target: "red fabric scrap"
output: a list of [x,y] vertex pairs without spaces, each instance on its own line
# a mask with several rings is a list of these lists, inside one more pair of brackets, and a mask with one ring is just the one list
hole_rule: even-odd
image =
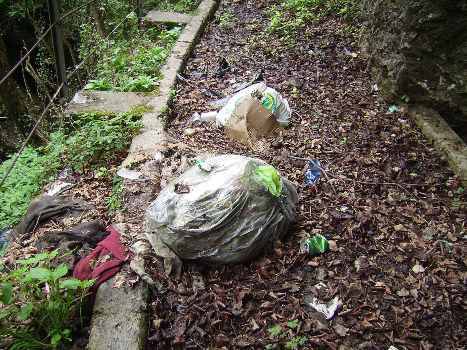
[[[97,289],[99,285],[111,278],[119,271],[124,261],[127,260],[127,253],[120,241],[120,233],[111,226],[107,226],[106,231],[110,233],[105,239],[98,243],[97,247],[87,256],[81,259],[76,265],[73,272],[74,277],[81,280],[86,280],[93,279],[96,281],[93,288]],[[106,261],[98,263],[101,259]],[[107,255],[110,260],[105,260]],[[99,264],[96,266],[92,265]]]

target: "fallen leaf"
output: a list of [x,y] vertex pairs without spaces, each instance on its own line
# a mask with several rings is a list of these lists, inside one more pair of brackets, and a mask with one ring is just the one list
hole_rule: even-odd
[[409,291],[403,288],[403,289],[400,290],[396,292],[398,296],[403,297],[409,296],[410,295]]
[[412,268],[412,270],[413,272],[418,274],[419,273],[423,273],[425,270],[425,268],[417,262]]
[[339,336],[344,337],[346,336],[349,329],[345,327],[340,324],[335,324],[333,327],[335,331]]
[[395,231],[406,231],[406,228],[403,226],[405,225],[399,224],[397,225],[396,225],[393,227]]

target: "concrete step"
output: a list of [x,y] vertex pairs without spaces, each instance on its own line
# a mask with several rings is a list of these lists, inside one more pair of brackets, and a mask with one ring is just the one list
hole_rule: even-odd
[[172,12],[164,12],[155,10],[151,10],[142,20],[152,23],[176,24],[186,24],[190,22],[193,16],[187,14]]
[[126,112],[137,106],[146,105],[151,98],[143,93],[104,91],[91,91],[81,90],[76,93],[74,97],[65,110],[65,114],[74,114],[99,111],[117,113],[121,113]]

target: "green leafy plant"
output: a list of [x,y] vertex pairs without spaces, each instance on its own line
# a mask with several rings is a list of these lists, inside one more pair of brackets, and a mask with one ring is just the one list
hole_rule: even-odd
[[96,44],[102,48],[99,60],[96,62],[95,73],[95,78],[89,81],[85,88],[89,90],[108,90],[138,92],[150,92],[155,90],[161,77],[160,69],[165,62],[170,53],[172,47],[180,34],[181,28],[177,27],[169,29],[162,29],[157,27],[153,27],[144,31],[138,30],[137,21],[131,24],[132,35],[121,36],[109,41],[101,40]]
[[199,3],[199,0],[145,0],[145,6],[151,9],[155,8],[156,9],[166,11],[170,11],[186,13],[190,12],[196,9]]
[[299,325],[299,320],[295,319],[296,320],[292,320],[287,322],[287,326],[291,329],[296,329]]
[[74,169],[78,171],[82,171],[87,167],[93,165],[97,165],[101,162],[110,160],[116,157],[118,153],[125,150],[128,146],[132,138],[138,131],[142,125],[140,121],[141,115],[129,113],[103,115],[100,113],[87,113],[76,116],[75,125],[81,126],[66,139],[66,149],[65,156],[66,162]]
[[[289,320],[286,324],[286,328],[278,324],[273,325],[267,329],[269,336],[273,339],[276,344],[278,343],[282,345],[284,349],[296,350],[302,348],[306,343],[308,339],[306,336],[301,336],[297,334],[299,331],[300,321],[297,319],[293,320]],[[270,349],[275,348],[273,344],[266,345],[266,349]]]
[[122,208],[123,204],[123,197],[122,199],[123,191],[123,180],[120,176],[115,176],[113,179],[113,184],[112,191],[111,195],[107,198],[107,205],[110,212],[112,213]]
[[283,331],[282,327],[279,325],[274,325],[269,328],[268,329],[268,333],[273,337],[277,337],[281,335]]
[[303,336],[297,336],[295,337],[294,337],[285,343],[285,349],[295,350],[299,349],[306,344],[307,340],[308,340],[307,337]]
[[[51,180],[53,175],[57,172],[61,165],[60,156],[63,152],[65,147],[64,142],[64,135],[60,133],[51,134],[49,145],[39,147],[27,146],[18,159],[13,169],[0,189],[0,206],[2,209],[0,212],[0,228],[8,227],[18,222],[21,217],[25,213],[30,202],[35,194],[39,192],[42,187],[47,181]],[[0,164],[0,178],[6,176],[8,170],[11,166],[15,155],[11,155],[9,159]]]
[[219,25],[221,28],[226,29],[231,27],[234,22],[236,18],[234,13],[231,11],[225,11],[218,17]]
[[85,85],[84,89],[87,90],[91,90],[106,91],[111,89],[112,87],[110,83],[108,81],[104,80],[91,80]]
[[1,279],[0,290],[0,346],[7,346],[11,349],[55,349],[70,342],[75,321],[80,319],[82,303],[94,281],[82,281],[72,278],[67,278],[68,267],[63,264],[53,268],[53,261],[58,255],[57,250],[50,253],[43,253],[35,255],[29,259],[17,261],[17,268],[8,271],[4,266],[0,272]]

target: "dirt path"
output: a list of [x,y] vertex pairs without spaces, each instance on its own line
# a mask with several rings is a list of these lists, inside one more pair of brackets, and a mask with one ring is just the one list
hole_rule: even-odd
[[[270,162],[285,176],[299,184],[299,222],[284,242],[277,242],[261,257],[249,264],[216,268],[210,267],[187,266],[180,282],[165,279],[166,293],[153,295],[149,349],[186,348],[210,349],[219,348],[293,348],[290,341],[302,337],[305,349],[387,349],[392,345],[399,349],[460,349],[467,345],[465,333],[465,283],[466,279],[465,222],[465,197],[456,178],[404,113],[387,113],[388,105],[379,101],[355,39],[346,33],[346,25],[336,18],[327,18],[311,24],[298,34],[296,42],[289,46],[264,33],[269,21],[265,12],[274,1],[250,1],[223,1],[216,16],[231,11],[235,18],[229,27],[213,21],[197,47],[183,75],[188,79],[179,85],[168,132],[194,148],[211,152],[252,155]],[[267,83],[282,93],[289,101],[294,112],[290,128],[271,138],[261,152],[254,152],[227,139],[222,130],[210,125],[198,126],[196,134],[187,137],[184,133],[188,119],[195,112],[208,111],[208,101],[227,95],[232,84],[249,81],[261,69]],[[331,322],[321,319],[303,302],[318,282],[326,283],[328,292],[323,301],[338,295],[344,307]],[[337,243],[331,252],[315,258],[299,254],[299,242],[304,232],[321,233]],[[289,155],[320,160],[327,171],[328,179],[322,179],[316,190],[302,186],[305,162],[289,159]],[[229,68],[225,74],[217,74],[221,58],[228,60]],[[279,336],[270,335],[273,324],[283,328]],[[298,328],[286,322],[299,320]]]

